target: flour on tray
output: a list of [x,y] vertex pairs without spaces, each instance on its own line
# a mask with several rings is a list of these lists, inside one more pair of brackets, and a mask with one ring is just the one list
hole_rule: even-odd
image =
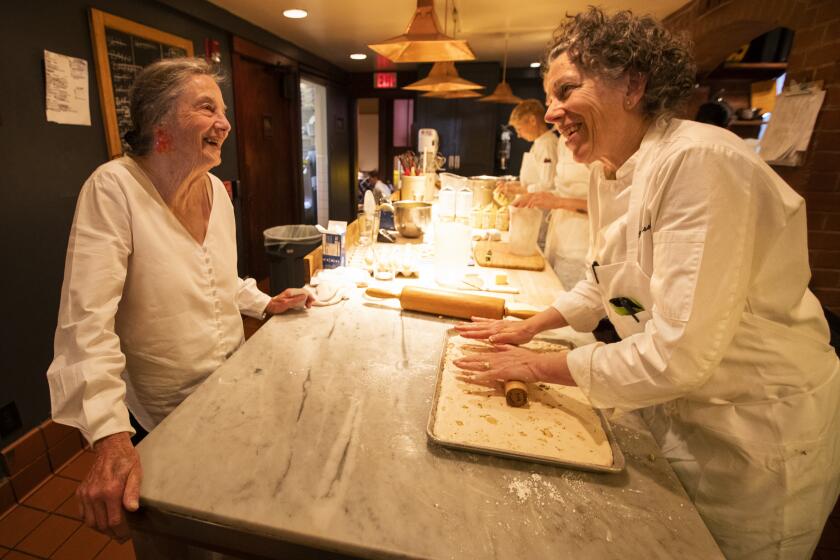
[[[448,339],[432,433],[435,437],[444,442],[523,456],[584,465],[612,466],[613,458],[609,442],[598,415],[579,388],[543,383],[529,384],[529,402],[525,407],[516,408],[507,406],[502,388],[492,389],[467,383],[458,379],[460,371],[452,362],[464,355],[492,350],[490,346],[455,335]],[[564,346],[542,341],[532,341],[523,347],[538,351],[564,350]],[[521,494],[534,490],[523,486]],[[514,489],[518,497],[521,489]]]

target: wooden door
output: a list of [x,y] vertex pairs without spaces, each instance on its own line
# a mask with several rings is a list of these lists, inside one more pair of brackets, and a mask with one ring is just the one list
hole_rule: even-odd
[[302,223],[303,211],[300,144],[298,69],[293,61],[235,37],[232,61],[237,144],[241,184],[242,217],[247,259],[247,274],[261,281],[268,276],[268,261],[264,251],[263,231],[271,226]]

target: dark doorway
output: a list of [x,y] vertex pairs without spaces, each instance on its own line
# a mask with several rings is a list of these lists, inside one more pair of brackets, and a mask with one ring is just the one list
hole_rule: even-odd
[[303,213],[298,85],[299,76],[297,63],[283,56],[235,37],[232,63],[237,133],[237,144],[241,183],[242,228],[245,245],[242,253],[247,260],[246,274],[260,280],[268,276],[268,262],[264,250],[263,231],[271,226],[302,223]]

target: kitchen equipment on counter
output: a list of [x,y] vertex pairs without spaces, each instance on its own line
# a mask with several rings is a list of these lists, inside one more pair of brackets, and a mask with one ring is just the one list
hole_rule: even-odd
[[438,290],[414,286],[404,286],[400,292],[393,292],[375,287],[369,287],[365,292],[367,296],[383,299],[390,298],[399,299],[401,307],[405,310],[415,311],[464,319],[469,319],[474,316],[498,319],[509,316],[525,319],[535,315],[536,311],[521,309],[514,309],[507,307],[504,299],[495,297],[467,294],[460,292]]
[[418,132],[418,153],[423,154],[423,153],[432,152],[433,154],[437,154],[439,146],[439,137],[437,132],[435,129],[427,128],[421,128]]
[[493,202],[492,197],[498,178],[493,176],[482,175],[470,177],[467,182],[468,187],[472,190],[473,197],[472,200],[473,207],[477,206],[482,207]]
[[736,116],[741,120],[757,120],[761,119],[763,112],[761,108],[740,108],[736,110]]
[[508,243],[495,241],[478,241],[473,250],[473,256],[476,263],[483,267],[491,267],[539,271],[544,269],[545,265],[545,259],[539,252],[530,256],[521,256],[513,254]]
[[426,176],[421,174],[422,175],[403,175],[401,178],[401,186],[402,196],[404,200],[422,201],[425,199],[426,187]]
[[434,260],[435,280],[439,285],[453,288],[459,285],[469,260],[471,249],[471,229],[468,225],[453,221],[446,222],[442,221],[436,224],[434,232]]
[[422,236],[428,228],[431,223],[432,217],[432,203],[413,200],[404,200],[393,203],[394,220],[396,229],[402,237],[413,238]]
[[543,220],[543,215],[542,210],[535,208],[523,208],[511,206],[509,226],[510,231],[509,242],[510,251],[515,255],[520,256],[531,256],[540,253],[537,244],[541,225]]

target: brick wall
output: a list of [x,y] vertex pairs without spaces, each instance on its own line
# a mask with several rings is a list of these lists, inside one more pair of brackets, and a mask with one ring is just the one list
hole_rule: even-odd
[[795,38],[788,62],[788,78],[801,82],[823,80],[826,91],[826,99],[816,121],[814,133],[803,165],[795,168],[777,167],[776,171],[806,200],[808,212],[809,249],[812,272],[811,288],[823,304],[840,315],[840,2],[835,0],[694,0],[667,18],[665,22],[671,29],[689,32],[694,41],[700,75],[707,73],[723,61],[729,53],[761,34],[780,26],[794,30]]

